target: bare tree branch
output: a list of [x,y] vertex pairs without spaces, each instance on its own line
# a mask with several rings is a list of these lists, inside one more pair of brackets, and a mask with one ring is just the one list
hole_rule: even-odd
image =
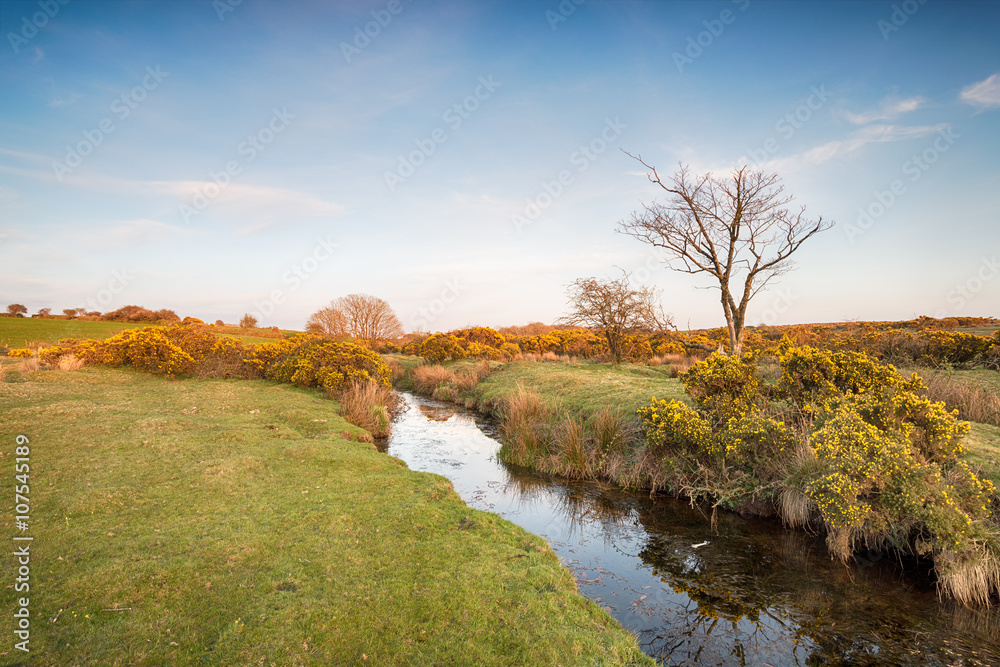
[[568,286],[568,297],[573,311],[559,321],[564,324],[598,329],[604,337],[612,357],[613,363],[618,364],[628,353],[628,343],[631,335],[642,332],[661,332],[673,327],[672,319],[665,314],[659,302],[659,291],[649,287],[631,288],[630,275],[622,269],[622,278],[616,279],[579,278]]
[[668,268],[690,274],[708,274],[717,282],[730,336],[730,353],[736,355],[741,353],[747,305],[770,281],[795,267],[789,257],[809,238],[833,224],[820,217],[813,221],[806,217],[804,206],[794,213],[787,207],[795,198],[785,193],[779,175],[751,170],[747,165],[735,170],[729,178],[713,178],[711,173],[692,178],[689,167],[679,163],[678,170],[665,181],[654,167],[638,156],[625,152],[649,170],[648,179],[669,195],[666,201],[646,204],[619,223],[618,231],[666,251]]
[[382,299],[373,296],[360,294],[352,294],[334,300],[327,306],[312,314],[307,322],[306,331],[344,338],[350,337],[373,346],[375,342],[399,338],[403,333],[402,326],[389,304]]

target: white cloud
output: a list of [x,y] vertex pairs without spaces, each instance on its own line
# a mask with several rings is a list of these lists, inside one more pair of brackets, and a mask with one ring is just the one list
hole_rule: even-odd
[[53,108],[70,105],[74,104],[83,97],[77,93],[71,93],[64,97],[58,97],[51,99],[47,105]]
[[925,105],[926,100],[919,96],[905,99],[901,99],[894,96],[889,96],[880,101],[877,109],[857,114],[845,111],[844,114],[848,121],[857,125],[864,125],[876,121],[892,120],[902,114],[914,111]]
[[971,85],[963,89],[960,94],[960,99],[964,102],[971,105],[986,108],[1000,107],[1000,74],[995,73],[983,81]]
[[110,239],[125,242],[147,242],[153,240],[159,240],[170,235],[195,233],[193,231],[180,227],[149,219],[141,218],[120,223],[104,232],[101,236],[106,239]]
[[[950,127],[946,122],[930,126],[902,126],[889,124],[871,125],[857,130],[845,139],[831,141],[791,156],[775,159],[759,166],[763,170],[784,173],[820,164],[836,158],[847,158],[870,144],[893,142],[929,136]],[[749,163],[751,159],[745,156],[741,158],[741,163]]]

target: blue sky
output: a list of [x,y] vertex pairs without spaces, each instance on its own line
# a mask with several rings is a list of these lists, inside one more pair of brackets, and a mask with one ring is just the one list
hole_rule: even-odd
[[361,291],[389,300],[407,330],[552,322],[566,312],[566,285],[578,277],[613,275],[617,266],[663,291],[663,306],[683,326],[721,326],[725,321],[710,281],[667,270],[663,255],[615,231],[618,222],[659,193],[625,149],[670,174],[680,162],[721,176],[742,163],[777,173],[809,215],[836,221],[835,227],[809,241],[796,255],[798,267],[751,302],[749,324],[907,319],[919,315],[1000,315],[1000,2],[676,2],[670,1],[350,2],[2,0],[0,13],[0,303],[107,311],[131,303],[231,323],[249,311],[266,324],[301,329],[309,314],[336,297]]

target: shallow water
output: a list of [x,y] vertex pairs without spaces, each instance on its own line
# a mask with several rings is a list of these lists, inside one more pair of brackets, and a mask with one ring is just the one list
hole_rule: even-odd
[[572,482],[509,467],[495,460],[494,426],[480,416],[434,400],[403,393],[408,406],[386,446],[388,453],[405,461],[413,469],[447,476],[469,507],[494,512],[546,539],[567,568],[574,573],[581,593],[598,603],[638,638],[643,650],[665,665],[1000,665],[1000,613],[938,603],[931,579],[918,563],[909,563],[905,572],[896,558],[870,552],[849,568],[830,560],[821,537],[783,530],[777,522],[748,520],[723,512],[713,532],[706,516],[678,500],[629,493],[597,482]]

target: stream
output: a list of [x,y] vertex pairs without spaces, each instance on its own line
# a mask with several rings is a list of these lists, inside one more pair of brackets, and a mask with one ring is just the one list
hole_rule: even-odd
[[499,445],[495,427],[487,418],[455,406],[410,394],[401,394],[407,405],[384,449],[414,470],[436,473],[448,478],[469,507],[492,512],[544,538],[575,577],[580,593],[599,604],[638,638],[641,649],[664,665],[993,665],[1000,667],[1000,612],[938,602],[930,574],[919,562],[901,563],[896,556],[874,552],[860,555],[849,567],[830,560],[822,536],[783,529],[778,521],[746,519],[721,511],[714,531],[704,513],[674,499],[632,493],[598,482],[574,482],[507,466],[494,458]]

